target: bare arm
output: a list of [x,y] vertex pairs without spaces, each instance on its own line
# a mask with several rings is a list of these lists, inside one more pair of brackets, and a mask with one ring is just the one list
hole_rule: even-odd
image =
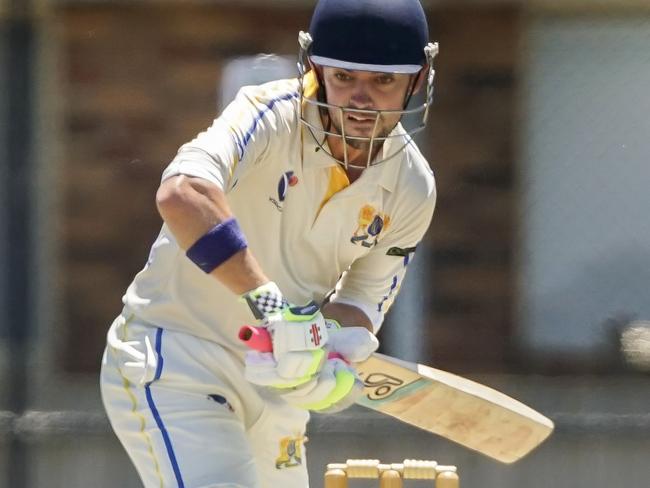
[[324,305],[321,310],[324,317],[333,319],[339,322],[343,326],[361,326],[373,333],[373,326],[370,320],[362,310],[354,306],[346,304],[329,302]]
[[[233,217],[224,192],[215,185],[203,179],[178,175],[165,180],[159,188],[156,197],[156,203],[160,214],[174,235],[182,249],[186,250],[217,224]],[[237,295],[242,294],[270,281],[248,248],[237,253],[210,273]],[[361,326],[373,332],[373,325],[364,312],[354,306],[340,303],[327,303],[321,308],[324,316],[336,320],[344,326]]]
[[[186,250],[216,225],[234,216],[233,215],[223,191],[215,185],[203,179],[178,175],[165,180],[160,186],[156,195],[156,203],[160,214],[174,235],[182,249]],[[249,249],[244,249],[234,255],[211,272],[212,275],[236,294],[241,294],[253,289],[269,281]]]

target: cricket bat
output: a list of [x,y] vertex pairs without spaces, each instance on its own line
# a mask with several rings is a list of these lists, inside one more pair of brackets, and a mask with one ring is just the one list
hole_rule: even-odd
[[[512,463],[522,458],[545,440],[553,431],[554,425],[551,420],[526,405],[496,390],[454,374],[419,364],[408,362],[375,352],[366,362],[354,364],[365,386],[364,395],[357,400],[357,404],[393,417],[403,422],[443,437],[504,463]],[[239,333],[239,338],[252,348],[262,352],[272,352],[272,340],[267,330],[259,327],[243,326]]]

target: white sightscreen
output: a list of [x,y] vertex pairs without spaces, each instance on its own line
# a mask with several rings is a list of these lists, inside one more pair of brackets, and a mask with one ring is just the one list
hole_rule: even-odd
[[522,112],[525,122],[521,137],[522,157],[520,227],[521,234],[520,273],[521,302],[519,324],[522,342],[536,350],[561,349],[588,352],[606,344],[606,319],[625,315],[650,318],[650,18],[629,17],[618,18],[593,18],[589,20],[542,18],[532,22],[525,53],[527,57]]

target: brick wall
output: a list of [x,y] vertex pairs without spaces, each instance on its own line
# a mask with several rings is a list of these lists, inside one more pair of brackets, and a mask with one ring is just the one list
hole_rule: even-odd
[[429,237],[433,258],[432,279],[434,283],[431,352],[436,359],[456,370],[487,369],[501,369],[509,355],[509,339],[513,331],[512,312],[514,293],[514,212],[517,204],[514,189],[515,124],[519,15],[516,10],[507,8],[451,9],[432,14],[431,29],[441,41],[441,53],[438,61],[436,102],[431,130],[432,144],[431,164],[436,174],[439,192],[438,205]]
[[[62,49],[60,93],[64,100],[63,164],[64,226],[61,234],[63,254],[64,320],[68,328],[67,350],[60,351],[67,371],[96,371],[108,324],[121,308],[120,297],[135,273],[141,268],[161,223],[153,202],[161,171],[181,144],[209,125],[215,114],[217,85],[223,63],[233,56],[263,52],[296,54],[297,31],[308,26],[309,10],[175,5],[139,7],[90,5],[62,8],[55,14]],[[511,325],[510,309],[512,304],[513,125],[518,14],[513,9],[463,9],[436,10],[430,16],[432,31],[442,50],[437,63],[437,93],[430,131],[431,161],[439,184],[439,201],[434,223],[423,247],[433,253],[432,283],[436,298],[428,303],[432,315],[428,338],[437,364],[458,369],[495,368],[503,364]]]

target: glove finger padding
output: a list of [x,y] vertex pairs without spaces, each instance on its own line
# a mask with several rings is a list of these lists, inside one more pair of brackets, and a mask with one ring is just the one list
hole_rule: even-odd
[[377,350],[379,343],[376,337],[370,331],[363,327],[342,327],[329,330],[328,347],[330,351],[338,353],[350,362],[364,362],[371,354]]
[[251,383],[262,386],[270,386],[281,389],[287,389],[302,385],[311,381],[323,362],[324,356],[324,350],[313,351],[287,352],[277,361],[272,353],[267,353],[255,351],[247,351],[245,361],[245,378]]
[[317,413],[324,414],[332,414],[337,413],[346,409],[355,404],[357,400],[363,396],[364,389],[364,385],[362,381],[357,377],[353,386],[349,393],[343,398],[339,401],[326,408],[317,411]]
[[277,367],[277,372],[280,377],[286,380],[293,379],[303,379],[308,380],[319,371],[323,364],[325,357],[325,351],[322,349],[307,351],[301,351],[285,352],[281,357],[276,357]]
[[363,389],[363,384],[359,379],[354,368],[340,359],[329,359],[319,374],[313,381],[283,395],[287,402],[302,408],[318,412],[329,413],[342,410],[354,403]]
[[307,404],[317,403],[325,400],[336,387],[336,381],[335,368],[332,360],[328,360],[323,367],[317,376],[313,377],[312,380],[290,391],[282,393],[284,399],[291,404],[302,407]]

